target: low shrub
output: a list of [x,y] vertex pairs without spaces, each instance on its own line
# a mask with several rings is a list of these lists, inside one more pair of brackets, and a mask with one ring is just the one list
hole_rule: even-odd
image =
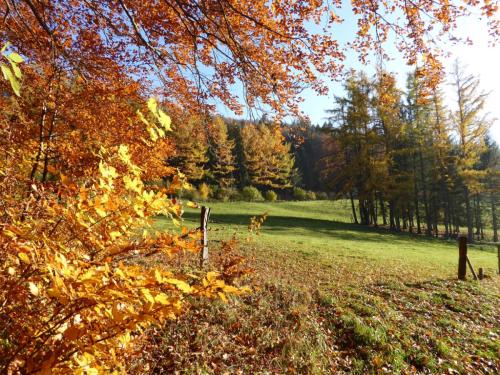
[[214,197],[218,200],[224,202],[226,202],[232,200],[240,200],[234,198],[240,198],[240,194],[239,193],[236,189],[232,188],[218,188],[214,193]]
[[277,199],[278,198],[277,193],[271,190],[267,190],[269,191],[266,191],[264,197],[265,195],[265,200],[271,202],[275,202]]
[[252,186],[248,186],[243,188],[242,193],[242,198],[247,201],[263,201],[264,199],[260,191],[256,188]]
[[329,198],[327,193],[325,192],[320,192],[316,193],[316,199],[321,200],[328,200]]
[[306,194],[306,199],[309,200],[316,200],[317,198],[316,193],[313,191],[307,191]]
[[303,201],[307,200],[307,192],[303,189],[299,187],[295,187],[293,190],[293,198],[296,200]]
[[183,189],[179,191],[178,196],[181,198],[186,199],[191,201],[195,201],[200,199],[199,191],[193,188],[191,189]]

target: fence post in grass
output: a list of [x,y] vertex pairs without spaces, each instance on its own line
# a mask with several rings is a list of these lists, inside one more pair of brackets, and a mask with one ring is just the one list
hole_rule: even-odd
[[200,267],[204,266],[208,260],[208,232],[207,234],[208,221],[210,213],[210,207],[201,206],[200,225],[200,229],[202,233],[202,237],[201,242],[202,248],[200,254]]
[[461,280],[466,280],[467,257],[467,237],[465,236],[460,236],[459,239],[459,252],[458,273],[458,279]]
[[498,273],[500,276],[500,244],[497,244],[497,249],[498,265]]
[[478,278],[479,280],[483,280],[484,278],[484,272],[482,267],[481,266],[478,270]]

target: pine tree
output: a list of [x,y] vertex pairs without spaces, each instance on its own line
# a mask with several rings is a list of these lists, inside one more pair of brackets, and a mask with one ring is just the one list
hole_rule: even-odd
[[[329,119],[339,127],[336,131],[341,147],[342,153],[346,166],[336,178],[344,183],[343,192],[351,196],[351,204],[354,208],[353,199],[355,194],[358,199],[360,222],[365,225],[372,224],[377,224],[377,203],[376,199],[377,187],[381,184],[385,171],[380,152],[380,138],[373,126],[372,110],[373,110],[371,101],[373,86],[369,79],[363,74],[358,75],[353,73],[347,81],[344,87],[346,93],[346,97],[336,97],[336,108],[328,112],[332,115]],[[357,222],[357,215],[353,209],[353,217]]]

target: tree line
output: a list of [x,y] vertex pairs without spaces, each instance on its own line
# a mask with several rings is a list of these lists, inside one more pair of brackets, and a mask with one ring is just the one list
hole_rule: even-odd
[[[431,236],[454,237],[465,230],[469,240],[498,240],[498,221],[496,210],[500,189],[499,168],[500,154],[498,146],[487,134],[494,120],[484,110],[488,94],[480,89],[479,79],[469,73],[457,62],[448,77],[442,77],[440,85],[430,90],[425,78],[416,72],[407,75],[405,90],[398,88],[396,78],[393,74],[380,70],[373,77],[353,72],[344,83],[345,95],[336,97],[326,122],[321,127],[300,119],[278,126],[264,119],[253,122],[218,117],[206,120],[198,118],[185,121],[174,134],[177,152],[168,162],[185,171],[190,182],[217,185],[224,189],[252,185],[263,191],[276,190],[284,198],[292,196],[292,188],[297,187],[349,199],[352,211],[352,222],[366,225],[385,226],[394,231],[404,231]],[[448,85],[453,97],[445,98],[444,85]]]

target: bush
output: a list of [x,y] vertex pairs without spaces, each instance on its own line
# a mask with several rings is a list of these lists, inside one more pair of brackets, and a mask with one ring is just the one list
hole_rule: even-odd
[[235,189],[231,188],[218,188],[214,193],[214,197],[218,200],[224,202],[226,202],[233,199],[231,197],[238,193]]
[[242,196],[244,200],[249,201],[263,201],[264,199],[262,195],[258,189],[252,186],[248,186],[242,189]]
[[306,199],[309,200],[315,200],[317,199],[316,194],[314,191],[307,191],[306,195]]
[[295,187],[293,190],[293,197],[295,200],[304,201],[307,199],[307,194],[305,190],[299,187]]
[[231,191],[229,196],[229,200],[234,201],[239,201],[243,200],[243,198],[242,194],[239,190],[235,189],[231,189],[230,191]]
[[327,193],[325,192],[320,192],[316,193],[316,198],[319,200],[328,200],[329,198]]
[[211,189],[207,184],[203,183],[198,187],[199,196],[201,200],[206,200],[210,197],[211,193]]
[[276,201],[278,197],[276,193],[274,191],[270,190],[269,190],[265,192],[265,200],[270,202],[274,202]]
[[192,188],[193,189],[184,189],[180,190],[178,194],[180,198],[183,198],[191,201],[195,201],[199,199],[200,198],[199,193],[197,190]]

